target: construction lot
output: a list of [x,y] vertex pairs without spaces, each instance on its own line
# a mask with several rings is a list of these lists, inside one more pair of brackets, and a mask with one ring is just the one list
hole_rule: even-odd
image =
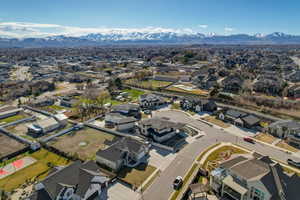
[[4,134],[0,133],[0,157],[4,157],[8,155],[23,149],[24,147],[25,149],[25,145],[10,137]]
[[117,138],[117,137],[111,134],[99,131],[95,129],[85,127],[79,131],[75,131],[70,133],[54,139],[48,143],[48,145],[73,156],[77,156],[81,159],[86,160],[90,159],[94,159],[97,151],[106,147],[107,145],[108,144],[104,142],[110,142]]

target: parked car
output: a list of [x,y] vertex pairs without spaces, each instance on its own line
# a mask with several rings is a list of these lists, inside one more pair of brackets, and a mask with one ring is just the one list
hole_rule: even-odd
[[181,187],[183,183],[183,180],[181,176],[180,176],[176,177],[176,178],[173,183],[173,187],[175,190],[179,190]]
[[145,109],[144,114],[149,115],[151,114],[151,110],[146,110]]
[[287,159],[287,163],[292,166],[300,169],[300,162],[297,162],[291,159]]
[[252,138],[248,137],[244,137],[243,140],[250,143],[254,144],[255,142]]

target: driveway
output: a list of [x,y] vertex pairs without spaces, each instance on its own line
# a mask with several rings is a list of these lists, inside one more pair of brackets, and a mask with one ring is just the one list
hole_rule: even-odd
[[300,160],[300,159],[292,155],[286,154],[286,153],[271,146],[259,143],[253,144],[243,141],[242,137],[236,136],[229,133],[223,130],[216,128],[210,126],[198,120],[193,119],[188,115],[180,111],[175,111],[168,111],[156,112],[153,116],[163,117],[167,117],[174,121],[179,122],[186,123],[192,126],[204,131],[206,134],[201,138],[188,145],[180,151],[174,160],[170,164],[167,168],[161,172],[159,177],[156,178],[149,188],[145,191],[143,196],[143,200],[167,200],[173,192],[172,183],[174,179],[178,176],[184,176],[185,174],[191,166],[197,156],[208,147],[218,142],[229,142],[237,144],[242,146],[250,150],[254,150],[265,155],[267,155],[281,161],[286,162],[287,158],[291,158],[296,160]]
[[176,156],[176,154],[171,152],[157,147],[154,147],[150,150],[149,155],[150,155],[149,160],[149,164],[153,166],[154,166],[162,171],[164,171],[170,164],[175,158]]
[[122,183],[118,181],[117,180],[114,184],[109,187],[107,191],[103,192],[102,197],[101,195],[101,200],[139,200],[141,196],[141,194],[137,192],[134,191],[127,186]]

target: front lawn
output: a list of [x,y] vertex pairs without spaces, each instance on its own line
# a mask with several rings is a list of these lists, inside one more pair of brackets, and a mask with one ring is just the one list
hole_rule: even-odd
[[273,136],[268,134],[262,133],[255,135],[254,138],[261,141],[266,143],[271,144],[276,141],[276,138]]
[[299,151],[300,150],[288,144],[284,141],[281,141],[275,145],[277,146],[284,149],[289,150],[287,151],[295,152],[295,153]]
[[122,170],[118,173],[118,177],[124,181],[136,187],[139,187],[153,172],[157,169],[153,166],[149,165],[143,163],[138,166],[134,168],[124,167],[126,168],[120,169]]
[[35,179],[41,180],[46,177],[51,169],[52,166],[64,166],[68,164],[69,164],[69,160],[58,155],[43,149],[40,150],[31,154],[26,153],[26,156],[29,156],[34,158],[38,161],[33,164],[19,171],[18,171],[11,175],[0,180],[0,188],[4,190],[5,191],[9,192],[19,187],[27,181],[31,181]]

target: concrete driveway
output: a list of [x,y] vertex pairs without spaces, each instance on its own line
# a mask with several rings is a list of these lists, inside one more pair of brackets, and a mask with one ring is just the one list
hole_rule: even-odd
[[114,184],[109,187],[107,191],[105,191],[101,197],[101,200],[139,200],[141,196],[141,194],[137,192],[134,191],[124,184],[118,181],[117,180]]
[[154,147],[150,150],[149,155],[150,155],[149,160],[149,164],[153,166],[154,166],[162,171],[164,171],[170,164],[175,158],[176,157],[176,153],[173,153],[169,151],[157,147]]

